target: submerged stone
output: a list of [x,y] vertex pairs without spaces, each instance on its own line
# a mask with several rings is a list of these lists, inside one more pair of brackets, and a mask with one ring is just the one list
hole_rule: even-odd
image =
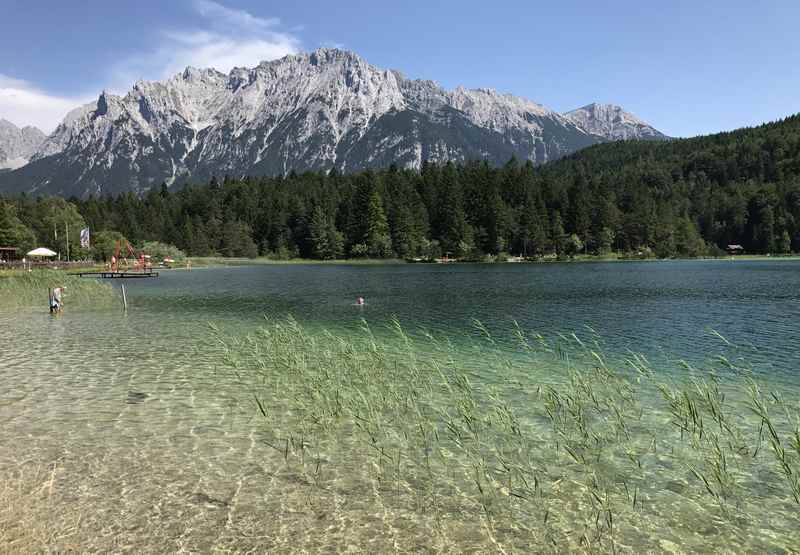
[[202,492],[196,492],[190,497],[190,501],[197,504],[202,504],[210,508],[220,508],[227,507],[229,504],[225,501],[208,495]]
[[128,396],[126,402],[128,404],[135,404],[142,403],[148,397],[148,393],[133,391],[129,391]]

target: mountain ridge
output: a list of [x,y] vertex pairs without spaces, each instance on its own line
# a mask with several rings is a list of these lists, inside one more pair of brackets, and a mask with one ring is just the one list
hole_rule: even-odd
[[45,133],[33,126],[24,126],[20,128],[8,120],[0,118],[0,169],[15,169],[26,164],[34,154],[46,138]]
[[606,121],[597,123],[596,131],[587,131],[592,115],[568,116],[526,99],[488,88],[447,90],[432,81],[405,78],[400,71],[377,68],[353,52],[325,48],[260,63],[255,68],[235,68],[226,75],[214,69],[189,68],[163,81],[139,81],[122,97],[102,91],[97,101],[72,110],[32,157],[31,164],[0,176],[0,190],[87,196],[130,190],[139,193],[165,182],[170,185],[222,175],[284,175],[292,171],[348,171],[394,164],[419,168],[424,161],[438,162],[483,159],[500,165],[513,156],[539,164],[616,137],[664,136],[634,116],[619,109],[617,127]]
[[617,105],[611,104],[593,103],[567,112],[563,115],[590,133],[602,135],[612,140],[642,139],[647,140],[666,140],[668,137],[645,122]]

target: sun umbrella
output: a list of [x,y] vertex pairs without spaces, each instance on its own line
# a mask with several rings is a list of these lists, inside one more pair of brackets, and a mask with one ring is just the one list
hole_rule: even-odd
[[57,253],[49,249],[41,247],[43,248],[37,248],[27,253],[27,256],[52,257],[58,254]]

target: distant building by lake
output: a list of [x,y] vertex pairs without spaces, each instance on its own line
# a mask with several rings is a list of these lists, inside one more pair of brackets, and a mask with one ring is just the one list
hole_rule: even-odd
[[18,248],[14,247],[0,247],[0,260],[6,262],[16,259],[17,257]]

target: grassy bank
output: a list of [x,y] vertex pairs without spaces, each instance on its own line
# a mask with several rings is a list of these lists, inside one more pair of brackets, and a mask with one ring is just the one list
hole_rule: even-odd
[[264,424],[263,441],[280,455],[298,483],[313,484],[321,499],[335,491],[349,491],[350,502],[367,504],[403,528],[400,549],[586,552],[660,551],[679,546],[686,551],[715,552],[735,544],[745,551],[791,550],[800,540],[796,519],[800,505],[800,421],[797,392],[771,388],[738,359],[744,353],[721,337],[721,350],[737,358],[715,357],[706,368],[683,367],[667,374],[651,367],[646,358],[632,354],[614,362],[603,354],[601,340],[593,334],[547,339],[517,329],[510,331],[518,348],[512,353],[496,348],[496,340],[476,321],[469,346],[422,333],[413,338],[395,321],[379,335],[365,325],[359,337],[338,337],[326,332],[310,332],[291,319],[270,323],[247,338],[233,338],[214,332],[229,366],[243,387],[243,394]]
[[118,301],[116,293],[110,285],[94,279],[78,277],[59,270],[38,270],[30,271],[15,270],[0,272],[0,309],[31,307],[41,306],[45,310],[47,309],[48,295],[48,289],[61,286],[66,288],[64,297],[65,309],[69,310],[73,307],[106,306]]
[[640,257],[630,256],[622,256],[615,253],[604,255],[576,255],[575,257],[565,260],[552,259],[552,261],[593,262],[657,262],[673,260],[696,261],[705,261],[709,260],[730,261],[796,261],[800,260],[800,255],[761,255],[711,256],[684,258],[677,257],[673,258]]
[[[709,260],[732,261],[795,261],[800,260],[800,255],[744,255],[716,257],[677,258],[670,259],[627,257],[614,253],[600,255],[582,254],[567,258],[546,257],[521,261],[495,256],[487,256],[481,259],[460,261],[467,263],[510,263],[533,264],[596,262],[656,262],[668,260]],[[203,257],[189,257],[193,268],[228,266],[277,265],[311,264],[316,265],[354,265],[361,266],[366,265],[403,264],[407,262],[400,259],[348,259],[326,260],[296,258],[292,259],[276,259],[267,257],[249,258]],[[173,267],[180,269],[185,267],[185,263],[177,263]]]
[[[317,265],[368,265],[401,264],[406,263],[402,260],[398,259],[347,259],[329,260],[307,259],[297,258],[281,260],[267,257],[249,258],[207,257],[189,257],[193,268],[224,266],[272,265],[314,264]],[[185,267],[185,264],[177,264],[173,267],[180,268]]]

